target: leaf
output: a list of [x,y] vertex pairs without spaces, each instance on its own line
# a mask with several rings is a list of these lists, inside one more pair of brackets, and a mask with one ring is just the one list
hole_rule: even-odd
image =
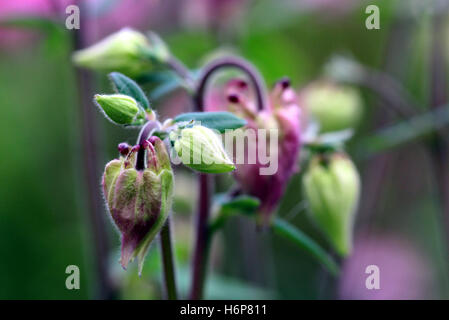
[[340,146],[350,139],[351,139],[355,132],[351,129],[346,129],[344,130],[337,131],[321,134],[318,138],[318,140],[321,144],[334,145]]
[[215,204],[219,207],[219,211],[217,216],[211,222],[209,227],[210,235],[222,228],[227,221],[230,216],[240,214],[251,217],[255,214],[260,204],[260,199],[247,195],[242,195],[231,198],[228,194],[219,194],[215,196]]
[[138,86],[136,82],[122,74],[118,72],[113,72],[108,75],[113,84],[114,88],[118,93],[127,95],[133,97],[140,105],[142,107],[147,110],[150,109],[150,104],[142,89]]
[[237,211],[243,214],[248,215],[254,214],[258,208],[260,204],[260,200],[257,198],[250,196],[246,195],[242,195],[234,198],[228,201],[224,202],[223,202],[221,206],[223,211],[229,212],[233,212]]
[[351,138],[354,133],[352,129],[346,129],[339,131],[331,132],[318,135],[312,139],[310,139],[303,145],[307,148],[314,152],[320,153],[325,152],[332,152],[337,151],[343,149],[345,142]]
[[185,113],[177,116],[174,119],[175,122],[183,122],[196,121],[200,122],[202,126],[217,130],[221,133],[225,132],[226,129],[236,129],[246,125],[246,120],[240,118],[231,113],[227,112],[193,112],[191,113]]
[[298,246],[311,254],[321,262],[328,270],[332,275],[337,276],[339,273],[339,267],[332,257],[318,244],[297,228],[293,225],[282,219],[276,216],[273,222],[272,227],[275,234],[279,235],[289,240]]

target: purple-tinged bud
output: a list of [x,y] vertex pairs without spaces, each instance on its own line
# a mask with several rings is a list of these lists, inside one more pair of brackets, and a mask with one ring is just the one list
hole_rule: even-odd
[[139,275],[141,272],[144,259],[150,244],[165,222],[171,206],[171,200],[173,185],[173,175],[165,145],[158,137],[147,144],[147,168],[140,170],[135,169],[136,158],[135,154],[138,148],[134,147],[126,158],[117,159],[107,163],[102,182],[104,196],[112,218],[121,235],[122,247],[120,260],[122,267],[126,269],[128,263],[137,257],[139,266]]
[[[288,182],[295,171],[297,171],[297,165],[300,149],[302,144],[301,135],[301,109],[297,102],[295,92],[290,86],[286,86],[287,81],[284,79],[277,83],[270,95],[269,106],[268,110],[259,111],[255,120],[247,118],[248,122],[247,127],[251,129],[278,129],[279,134],[277,159],[278,163],[278,170],[272,175],[260,175],[260,168],[263,167],[258,158],[255,164],[249,164],[237,165],[235,176],[245,192],[257,197],[262,201],[259,210],[259,219],[263,224],[268,224],[279,202],[283,195]],[[262,146],[257,143],[257,154],[262,154],[267,151],[269,146],[265,146],[266,150],[261,150]]]
[[126,157],[129,153],[131,150],[131,146],[127,143],[120,143],[118,146],[118,150],[121,155]]

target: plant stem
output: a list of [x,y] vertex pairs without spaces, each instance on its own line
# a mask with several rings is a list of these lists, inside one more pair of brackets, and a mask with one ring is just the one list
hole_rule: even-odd
[[[97,299],[114,299],[116,296],[116,290],[111,279],[108,266],[109,252],[109,241],[104,219],[103,211],[104,205],[102,200],[98,183],[101,174],[99,170],[98,161],[99,157],[98,152],[98,126],[96,118],[95,110],[92,106],[92,98],[93,94],[92,85],[92,76],[90,72],[76,68],[76,76],[80,99],[80,106],[79,110],[81,119],[82,145],[83,150],[82,154],[86,188],[88,209],[88,215],[93,241],[93,252],[92,254],[96,270],[95,271],[96,278],[98,282],[95,295]],[[84,41],[82,31],[74,32],[74,45],[75,51],[84,47]]]
[[355,152],[358,159],[365,159],[377,154],[405,144],[432,134],[439,135],[441,131],[449,125],[449,112],[448,105],[442,105],[428,112],[416,116],[408,120],[403,121],[381,129],[371,136],[362,139],[360,146]]
[[171,56],[167,62],[168,67],[172,69],[180,78],[184,80],[185,83],[189,90],[194,90],[194,80],[191,75],[189,69],[180,61],[175,57]]
[[[198,211],[196,225],[196,237],[192,265],[191,290],[189,295],[190,299],[202,299],[204,286],[206,269],[210,246],[211,237],[208,223],[209,223],[212,189],[212,177],[205,174],[199,174],[199,186]],[[265,87],[261,77],[256,69],[246,61],[242,59],[233,57],[228,57],[215,60],[204,67],[196,88],[194,96],[194,106],[196,111],[204,111],[204,98],[207,84],[214,72],[226,67],[238,68],[248,75],[253,84],[256,95],[258,110],[266,109],[266,101]]]
[[215,60],[203,68],[202,76],[201,77],[196,90],[195,103],[198,112],[203,110],[205,92],[207,83],[213,73],[220,69],[227,67],[237,68],[244,72],[249,78],[252,81],[255,91],[258,110],[263,110],[267,109],[265,86],[261,76],[257,70],[247,61],[236,57],[228,57]]
[[171,239],[171,226],[170,215],[167,220],[160,233],[160,241],[163,265],[165,285],[167,298],[170,300],[177,300],[176,280],[175,275],[174,258]]
[[198,202],[199,204],[196,225],[196,238],[194,254],[192,264],[192,281],[190,295],[190,299],[202,299],[205,277],[205,272],[207,260],[209,244],[209,234],[208,223],[210,211],[210,201],[212,193],[211,182],[212,177],[206,174],[199,174],[199,189]]
[[[449,154],[448,149],[449,145],[447,127],[446,130],[441,130],[435,133],[432,141],[429,147],[429,152],[432,159],[435,177],[437,182],[438,197],[439,197],[441,209],[440,221],[441,223],[446,246],[446,252],[449,247]],[[445,64],[443,45],[442,40],[445,14],[436,14],[433,19],[432,46],[432,51],[430,64],[431,74],[431,99],[430,103],[432,108],[436,108],[443,104],[447,104],[448,100],[446,91],[447,83],[447,75],[444,68]],[[449,281],[447,271],[447,251],[445,255],[446,268],[443,268],[444,285],[443,289],[445,298],[449,296]]]
[[[174,262],[171,239],[170,222],[170,215],[160,232],[160,241],[162,257],[164,279],[167,298],[170,300],[176,300],[177,298],[176,282]],[[136,170],[144,170],[146,166],[145,159],[145,150],[142,145],[152,134],[156,130],[160,128],[160,123],[157,121],[148,121],[142,128],[139,134],[137,141],[140,147],[137,154],[136,165]]]
[[157,121],[148,121],[142,128],[139,134],[137,141],[140,147],[137,154],[136,167],[137,170],[144,170],[145,168],[145,150],[142,146],[142,145],[146,139],[147,140],[155,130],[160,128],[160,123]]

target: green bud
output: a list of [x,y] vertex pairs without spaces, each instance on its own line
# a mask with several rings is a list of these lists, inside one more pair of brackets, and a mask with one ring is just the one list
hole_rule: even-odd
[[322,132],[326,132],[337,131],[356,127],[361,119],[362,113],[362,100],[358,91],[352,87],[346,86],[342,86],[330,83],[317,83],[311,85],[304,89],[302,95],[304,104],[309,114],[318,121]]
[[330,241],[340,255],[345,256],[351,252],[352,246],[352,241],[353,223],[360,191],[360,182],[359,175],[355,166],[349,158],[342,154],[333,154],[328,160],[319,155],[312,159],[308,169],[305,174],[303,180],[306,197],[309,203],[310,213],[312,217]]
[[132,97],[125,95],[120,94],[104,95],[100,95],[98,94],[94,96],[95,102],[101,109],[104,113],[108,119],[117,124],[124,125],[130,125],[134,123],[139,117],[144,117],[144,113],[142,111],[139,107],[137,103]]
[[192,127],[188,127],[171,132],[170,137],[171,140],[174,145],[174,148],[183,164],[197,171],[208,173],[220,173],[229,172],[235,169],[235,166],[226,153],[222,144],[220,137],[215,132],[208,128],[200,125],[195,125]]
[[124,28],[119,31],[107,37],[90,47],[75,52],[73,56],[73,60],[76,65],[95,70],[106,72],[117,71],[132,77],[140,75],[148,71],[152,68],[152,61],[157,60],[161,62],[166,61],[169,55],[168,51],[164,44],[152,35],[149,40],[144,34],[129,28]]

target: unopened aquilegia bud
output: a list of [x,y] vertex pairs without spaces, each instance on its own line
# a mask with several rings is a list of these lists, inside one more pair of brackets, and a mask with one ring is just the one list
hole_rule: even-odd
[[125,95],[120,94],[102,95],[97,94],[94,98],[95,103],[97,104],[104,113],[108,119],[117,124],[124,125],[130,125],[134,123],[139,120],[143,120],[145,116],[143,110],[139,107],[137,103],[132,97]]
[[214,131],[206,127],[199,125],[193,125],[193,126],[175,130],[170,133],[170,139],[174,146],[174,148],[183,164],[197,171],[207,173],[222,173],[229,172],[235,169],[235,164],[231,161],[224,148],[220,138]]
[[352,87],[340,85],[329,82],[319,82],[311,84],[301,91],[300,97],[309,115],[320,123],[320,132],[325,132],[338,131],[346,129],[352,129],[356,128],[360,121],[363,111],[363,107],[362,100],[358,91]]
[[[167,218],[171,205],[173,185],[173,173],[171,168],[168,154],[164,144],[158,137],[152,137],[144,146],[146,150],[146,167],[142,170],[136,170],[135,165],[138,147],[130,148],[125,144],[119,144],[119,150],[122,155],[121,157],[108,163],[103,176],[102,183],[104,196],[111,217],[121,235],[121,266],[126,269],[129,262],[137,257],[139,268],[139,274],[141,273],[144,259],[151,242],[161,229]],[[128,150],[127,156],[123,155]]]
[[168,51],[162,41],[152,41],[156,36],[148,38],[143,34],[130,28],[124,28],[119,31],[110,35],[99,42],[87,48],[75,52],[72,58],[75,64],[79,66],[98,71],[106,72],[117,71],[132,77],[138,76],[151,70],[154,61],[162,62],[167,59],[169,55]]
[[358,172],[355,166],[352,162],[346,155],[338,153],[329,156],[323,155],[316,156],[312,159],[303,179],[306,199],[308,200],[310,214],[313,219],[326,236],[339,255],[344,256],[348,255],[351,251],[352,247],[352,242],[353,224],[360,192],[360,180]]

